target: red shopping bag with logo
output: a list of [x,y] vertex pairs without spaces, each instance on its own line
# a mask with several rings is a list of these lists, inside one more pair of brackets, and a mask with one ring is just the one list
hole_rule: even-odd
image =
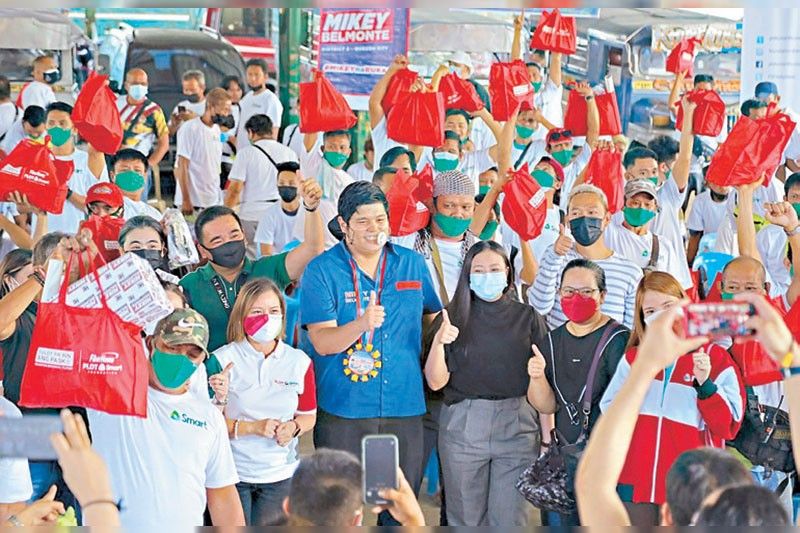
[[100,254],[98,257],[102,257],[102,262],[96,263],[98,267],[105,263],[110,262],[121,256],[121,249],[118,241],[121,230],[125,223],[124,219],[120,217],[106,216],[100,216],[93,214],[80,224],[80,230],[89,229],[92,233],[92,239],[97,247]]
[[15,192],[25,195],[32,205],[49,213],[58,214],[62,213],[68,190],[68,182],[74,170],[74,165],[72,161],[63,161],[56,158],[45,144],[26,139],[18,144],[7,157],[0,161],[0,201],[5,201],[10,193]]
[[299,108],[301,133],[324,132],[338,130],[348,130],[356,124],[357,118],[344,97],[323,74],[321,71],[315,69],[313,81],[299,84],[299,98],[302,103]]
[[120,148],[124,134],[114,94],[106,84],[108,76],[103,76],[92,73],[84,84],[75,102],[72,114],[72,120],[80,136],[96,149],[104,153],[111,155],[115,154]]
[[386,91],[381,101],[384,112],[388,114],[391,108],[403,98],[403,93],[410,92],[412,87],[420,78],[416,72],[412,71],[407,68],[397,70],[390,80]]
[[507,121],[519,106],[522,110],[534,108],[534,92],[525,63],[520,60],[510,62],[501,62],[493,63],[490,70],[489,89],[492,116],[498,121]]
[[[56,302],[39,304],[27,360],[22,380],[20,405],[35,408],[56,408],[74,406],[89,408],[113,414],[145,417],[147,408],[148,366],[141,337],[141,328],[131,323],[125,322],[108,307],[106,298],[110,296],[104,293],[95,272],[88,274],[96,277],[100,289],[101,308],[72,307],[65,302],[69,276],[65,276]],[[73,255],[68,260],[67,273],[75,260],[83,261]]]
[[[615,92],[606,92],[594,95],[600,119],[599,134],[612,136],[620,134],[622,130],[620,116]],[[564,129],[571,131],[574,136],[585,136],[588,130],[587,119],[587,103],[584,97],[575,90],[569,90],[567,108],[564,118]]]
[[483,109],[484,105],[475,88],[470,82],[462,79],[454,73],[449,73],[440,79],[439,90],[444,96],[445,109],[460,109],[469,112],[475,112]]
[[622,164],[622,153],[615,149],[600,149],[593,151],[585,171],[585,183],[598,187],[605,193],[608,204],[609,212],[613,214],[621,210],[624,204],[624,180]]
[[688,38],[683,38],[671,51],[666,60],[666,71],[677,74],[686,71],[688,76],[693,76],[693,65],[695,50],[696,46],[702,43],[702,39],[697,37],[690,37]]
[[577,38],[577,34],[575,18],[562,16],[559,9],[555,8],[552,12],[543,11],[541,15],[531,40],[530,49],[540,49],[567,54],[574,54],[576,50]]
[[[694,113],[692,122],[693,134],[698,135],[714,137],[718,136],[721,132],[727,120],[726,107],[725,103],[717,92],[713,90],[693,90],[686,94],[688,99],[697,105]],[[678,108],[676,120],[676,126],[679,131],[682,131],[683,121],[683,111],[681,102],[679,101],[677,106]]]
[[396,142],[419,146],[440,147],[444,142],[444,128],[445,118],[444,99],[442,94],[437,92],[409,92],[389,110],[387,117],[387,136]]
[[427,206],[417,199],[417,190],[419,186],[419,178],[415,175],[409,175],[403,170],[399,169],[389,190],[386,195],[389,206],[389,219],[391,236],[405,236],[416,232],[428,225],[430,218],[430,212]]
[[504,196],[502,207],[503,218],[506,222],[519,236],[524,241],[532,240],[541,234],[547,214],[547,204],[545,192],[531,176],[526,162],[521,168],[511,173],[511,178],[503,188]]

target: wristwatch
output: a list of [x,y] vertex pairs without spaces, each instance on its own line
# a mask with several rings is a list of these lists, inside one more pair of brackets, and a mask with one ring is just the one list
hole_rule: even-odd
[[310,208],[303,202],[303,206],[306,211],[309,212],[314,212],[318,209],[319,205],[318,205],[312,209]]
[[293,438],[295,438],[300,434],[301,430],[301,428],[294,418],[292,421],[295,423],[296,427],[296,429],[294,433],[293,434]]
[[790,230],[785,230],[785,234],[789,237],[793,237],[799,234],[800,234],[800,224],[798,224],[793,230],[789,231]]
[[585,100],[588,101],[592,100],[594,97],[594,95],[587,95],[586,97],[585,95]]
[[228,404],[228,400],[227,396],[222,400],[218,400],[217,396],[215,395],[212,401],[213,404],[219,406],[225,406]]

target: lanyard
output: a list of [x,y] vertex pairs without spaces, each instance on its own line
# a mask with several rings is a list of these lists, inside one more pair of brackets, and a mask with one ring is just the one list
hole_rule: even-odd
[[431,248],[431,257],[439,283],[439,291],[441,300],[443,305],[446,306],[449,304],[449,299],[443,275],[443,270],[440,253],[435,239],[432,234],[430,238]]
[[[230,315],[232,306],[224,288],[223,288],[218,275],[211,278],[211,283],[214,288],[221,303],[227,314]],[[238,287],[240,280],[243,284],[247,281],[248,273],[246,272],[241,272],[234,284],[234,292],[238,293]]]
[[[356,306],[356,318],[360,317],[362,313],[360,284],[358,280],[358,268],[351,256],[350,261],[352,271],[355,294]],[[378,283],[377,298],[377,303],[380,304],[385,277],[385,273],[387,261],[387,254],[385,248],[382,254],[380,271]],[[374,330],[371,330],[368,341],[363,345],[371,345],[374,338]]]

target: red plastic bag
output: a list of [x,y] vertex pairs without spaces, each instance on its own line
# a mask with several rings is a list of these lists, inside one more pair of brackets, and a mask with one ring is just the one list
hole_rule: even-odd
[[[599,135],[619,135],[622,130],[620,116],[615,92],[607,92],[594,95],[600,118],[600,126]],[[587,132],[587,104],[584,97],[574,90],[570,90],[568,97],[567,108],[564,118],[564,129],[570,130],[574,136],[585,136]]]
[[796,341],[800,342],[800,299],[797,299],[784,318],[785,322]]
[[576,50],[577,38],[577,34],[575,18],[562,16],[557,8],[551,12],[543,11],[540,18],[531,40],[530,49],[540,49],[567,54],[574,54]]
[[444,128],[445,118],[444,99],[442,94],[437,92],[410,92],[394,105],[388,113],[386,126],[388,137],[397,142],[420,146],[439,147],[444,143]]
[[10,192],[18,192],[26,196],[31,204],[49,213],[58,214],[62,213],[68,190],[67,183],[74,170],[74,165],[72,161],[64,161],[56,159],[46,145],[26,139],[17,145],[7,157],[0,162],[0,201],[5,201]]
[[433,201],[433,171],[432,167],[429,163],[424,166],[422,170],[413,174],[413,178],[417,179],[416,187],[414,191],[414,196],[417,201],[422,203],[431,209]]
[[125,223],[123,218],[108,216],[99,216],[92,213],[89,218],[81,223],[80,229],[88,228],[92,233],[92,238],[98,249],[105,263],[112,261],[121,256],[121,250],[118,241],[120,232]]
[[532,240],[541,234],[547,214],[547,204],[545,192],[531,176],[526,162],[521,168],[511,173],[511,178],[502,189],[505,195],[502,207],[503,218],[506,222],[519,236],[524,241]]
[[754,386],[763,385],[777,381],[781,381],[783,377],[780,367],[776,361],[766,352],[761,344],[754,340],[748,340],[741,342],[734,342],[730,349],[731,354],[734,361],[740,369],[745,386]]
[[[140,327],[122,320],[108,307],[105,295],[100,288],[101,308],[72,307],[65,303],[69,276],[65,277],[56,303],[40,303],[30,345],[30,349],[22,380],[20,405],[27,407],[45,407],[54,408],[77,406],[99,410],[112,414],[146,417],[148,377],[148,362],[145,356]],[[68,271],[75,257],[71,256],[68,262]]]
[[688,76],[693,76],[693,66],[695,47],[702,43],[702,39],[695,37],[683,38],[671,51],[666,60],[666,71],[677,74],[686,71]]
[[417,199],[417,190],[419,186],[419,178],[415,175],[410,176],[403,170],[399,169],[386,196],[389,206],[389,219],[391,236],[405,236],[416,232],[428,225],[430,218],[430,212],[427,206]]
[[106,86],[107,76],[102,76],[92,73],[84,84],[76,100],[72,114],[72,120],[80,136],[96,149],[110,155],[115,154],[120,148],[124,134],[114,93]]
[[[692,124],[694,134],[713,137],[719,136],[727,120],[726,107],[725,103],[717,92],[712,90],[695,90],[690,92],[686,95],[689,100],[697,104],[693,117]],[[677,130],[682,131],[683,121],[683,112],[681,103],[679,100],[676,121]]]
[[299,110],[300,118],[300,133],[325,132],[339,130],[348,130],[356,124],[357,118],[344,98],[320,70],[314,70],[314,81],[299,84],[299,98],[302,103]]
[[516,60],[509,63],[501,62],[493,63],[490,70],[489,89],[492,115],[496,121],[507,121],[519,106],[523,109],[532,109],[534,105],[534,92],[525,63],[520,60]]
[[624,180],[622,164],[622,153],[617,150],[601,149],[593,151],[585,171],[585,183],[593,185],[599,188],[605,193],[608,204],[609,212],[613,214],[621,210],[624,205]]
[[384,113],[388,114],[391,108],[403,98],[403,93],[409,92],[414,83],[421,78],[417,73],[406,68],[397,71],[392,77],[389,82],[386,92],[382,98],[381,103]]
[[767,185],[781,161],[781,157],[795,127],[795,123],[785,114],[779,113],[759,120],[753,120],[745,116],[739,118],[726,139],[713,156],[706,177],[707,182],[722,186],[734,186],[751,183],[759,180],[762,173],[766,175],[765,186]]
[[439,90],[444,96],[445,109],[460,109],[469,112],[475,112],[483,109],[484,105],[475,88],[470,82],[462,79],[453,72],[442,77],[439,86]]

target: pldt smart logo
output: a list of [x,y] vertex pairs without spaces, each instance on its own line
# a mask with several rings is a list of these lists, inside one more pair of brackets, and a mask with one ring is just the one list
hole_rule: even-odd
[[180,413],[175,410],[170,415],[171,420],[191,425],[197,427],[206,429],[207,425],[207,422],[195,419],[192,418],[185,414]]

